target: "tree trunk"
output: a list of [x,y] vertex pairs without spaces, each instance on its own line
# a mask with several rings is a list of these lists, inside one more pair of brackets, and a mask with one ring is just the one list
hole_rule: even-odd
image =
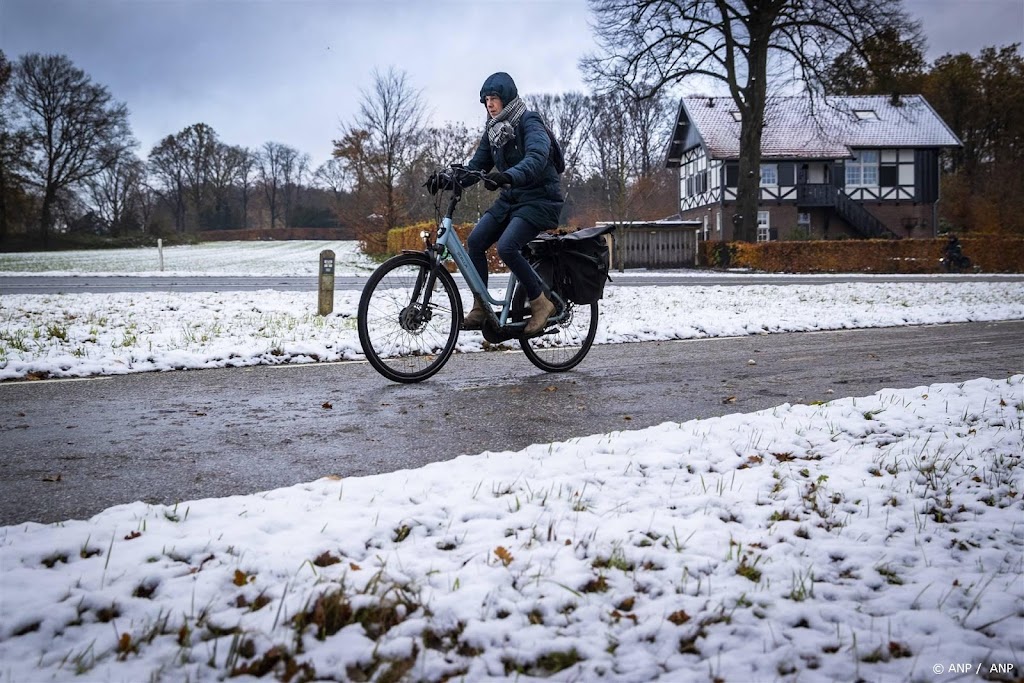
[[738,217],[733,220],[738,223],[735,239],[750,242],[757,241],[757,219],[760,191],[761,146],[767,95],[767,55],[773,15],[755,15],[751,17],[750,56],[747,61],[750,71],[746,86],[742,89],[744,104],[740,109],[742,116],[740,139],[740,151],[737,206]]
[[733,238],[739,241],[756,242],[757,218],[760,189],[760,160],[761,126],[754,122],[749,122],[745,116],[741,128],[739,174],[737,192],[737,218],[733,218],[736,231]]
[[6,171],[3,161],[0,159],[0,242],[4,241],[7,237],[8,233],[8,220],[7,197],[8,190],[6,176]]
[[40,226],[42,242],[42,246],[44,249],[48,248],[50,230],[53,218],[53,206],[55,197],[51,189],[47,188],[42,201],[40,220]]

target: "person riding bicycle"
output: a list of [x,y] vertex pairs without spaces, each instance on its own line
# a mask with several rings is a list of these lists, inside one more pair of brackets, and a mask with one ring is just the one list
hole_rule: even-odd
[[[487,78],[480,90],[480,102],[484,104],[488,114],[485,129],[474,155],[467,165],[467,169],[485,172],[484,187],[492,191],[501,188],[501,193],[476,224],[467,240],[467,251],[485,286],[488,279],[486,250],[496,242],[499,257],[524,286],[530,302],[531,317],[523,333],[528,337],[543,331],[548,319],[557,309],[544,293],[542,281],[522,253],[524,247],[541,232],[557,227],[564,200],[561,192],[559,174],[553,163],[550,140],[542,119],[519,98],[516,85],[509,73],[497,72]],[[474,305],[463,321],[463,329],[480,329],[487,318],[486,302],[475,296]],[[442,188],[447,189],[451,182],[435,172],[425,183],[432,195]],[[468,186],[478,181],[476,177],[468,176],[462,184]]]

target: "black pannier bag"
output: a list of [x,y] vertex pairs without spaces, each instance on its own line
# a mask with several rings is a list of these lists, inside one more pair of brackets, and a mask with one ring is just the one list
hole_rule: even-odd
[[574,303],[588,305],[602,299],[605,282],[609,280],[609,249],[604,235],[611,233],[615,226],[605,226],[585,229],[566,234],[543,233],[527,245],[526,256],[545,283],[564,298]]

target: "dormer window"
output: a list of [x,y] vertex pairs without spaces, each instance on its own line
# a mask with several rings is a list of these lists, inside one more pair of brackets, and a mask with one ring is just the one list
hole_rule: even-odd
[[852,111],[858,120],[863,121],[878,120],[878,116],[875,110],[869,109],[856,109]]

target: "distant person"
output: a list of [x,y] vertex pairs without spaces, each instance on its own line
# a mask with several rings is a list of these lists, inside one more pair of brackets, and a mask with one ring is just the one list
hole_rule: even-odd
[[[467,165],[468,169],[486,172],[485,187],[492,191],[502,189],[497,198],[476,224],[467,240],[467,251],[485,286],[488,280],[486,250],[496,242],[499,256],[524,287],[530,302],[531,317],[524,331],[524,336],[532,336],[543,331],[549,318],[555,311],[555,306],[544,294],[542,281],[522,253],[523,248],[541,232],[557,227],[564,201],[547,131],[539,114],[528,109],[518,95],[516,84],[508,73],[499,72],[487,77],[480,91],[480,102],[485,105],[488,116],[485,129],[474,155]],[[474,305],[463,321],[463,329],[480,329],[488,316],[486,303],[475,295]],[[434,194],[439,186],[439,177],[435,173],[427,182],[428,189]]]

